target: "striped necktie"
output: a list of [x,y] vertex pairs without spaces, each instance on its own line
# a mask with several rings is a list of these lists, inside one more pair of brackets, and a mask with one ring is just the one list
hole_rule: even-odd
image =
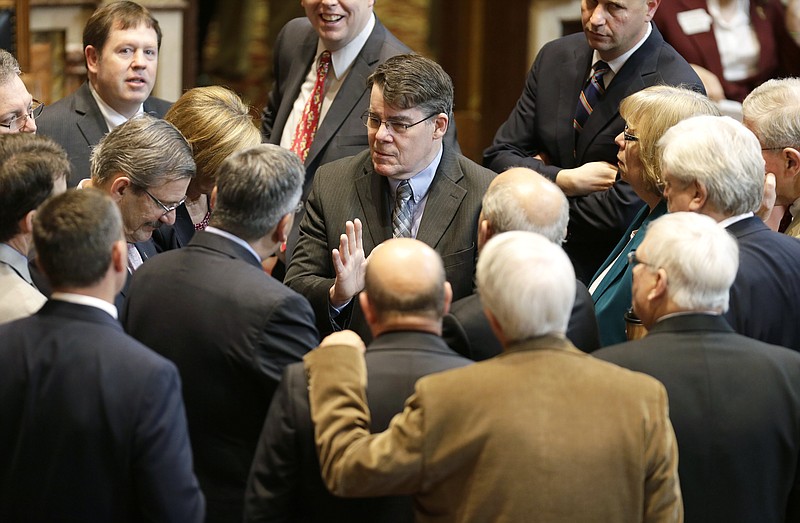
[[611,70],[608,64],[602,61],[597,61],[593,67],[593,73],[580,95],[577,106],[573,124],[576,133],[580,133],[594,108],[605,92],[605,85],[602,77]]
[[412,229],[412,212],[411,205],[413,193],[408,180],[404,180],[398,185],[395,197],[395,204],[392,215],[393,233],[393,238],[408,238],[412,237],[411,231]]

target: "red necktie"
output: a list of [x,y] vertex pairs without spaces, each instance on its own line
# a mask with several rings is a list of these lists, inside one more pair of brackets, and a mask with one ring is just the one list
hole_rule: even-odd
[[317,78],[312,92],[304,108],[301,120],[297,125],[292,143],[291,150],[297,154],[301,161],[305,161],[314,138],[319,123],[320,111],[324,94],[324,86],[331,60],[331,53],[326,50],[320,56],[317,71]]

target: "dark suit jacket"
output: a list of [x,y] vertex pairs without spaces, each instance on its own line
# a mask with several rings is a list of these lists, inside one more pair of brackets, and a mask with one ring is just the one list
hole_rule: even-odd
[[735,334],[721,317],[694,314],[668,318],[657,323],[645,338],[594,352],[595,357],[652,375],[663,383],[668,392],[670,417],[678,440],[680,481],[684,500],[686,523],[759,523],[799,521],[800,515],[800,477],[797,472],[800,455],[800,356],[784,348],[772,346]]
[[[484,312],[479,295],[475,293],[453,303],[449,313],[443,318],[443,331],[442,336],[448,346],[460,354],[475,361],[481,361],[496,356],[502,352],[502,347],[492,331]],[[591,296],[583,283],[576,279],[576,296],[566,334],[567,338],[578,348],[587,353],[599,349],[598,326]]]
[[0,326],[0,412],[0,521],[32,521],[133,522],[148,521],[203,522],[204,499],[192,470],[192,460],[178,373],[175,366],[125,334],[118,322],[99,308],[49,300],[35,316]]
[[224,237],[201,230],[187,247],[167,252],[153,258],[135,272],[122,321],[129,333],[176,364],[181,374],[196,472],[208,502],[208,521],[241,521],[244,488],[260,431],[272,396],[286,365],[297,361],[319,342],[312,311],[305,299],[265,274],[256,258],[242,246]]
[[[517,166],[529,167],[554,180],[561,168],[574,168],[593,161],[605,161],[616,165],[618,148],[613,139],[623,130],[624,124],[618,112],[619,103],[629,95],[652,85],[665,84],[674,85],[685,84],[702,91],[702,83],[689,65],[664,40],[654,26],[651,35],[629,59],[607,87],[604,97],[592,113],[577,140],[572,124],[579,96],[592,65],[592,51],[582,33],[567,36],[549,43],[541,49],[530,71],[522,94],[508,119],[498,130],[493,143],[484,153],[484,165],[498,172]],[[570,218],[568,239],[564,246],[574,264],[578,278],[587,283],[644,204],[625,181],[618,179],[612,188],[585,196],[570,198]],[[532,157],[541,153],[550,158],[550,165],[545,165]]]
[[[314,441],[314,430],[308,400],[308,386],[302,364],[293,364],[287,368],[264,425],[246,492],[245,521],[254,522],[301,521],[305,523],[324,522],[370,523],[413,522],[411,499],[401,497],[346,499],[332,496],[323,484]],[[387,428],[392,417],[402,411],[405,399],[413,393],[416,380],[425,375],[467,365],[470,361],[452,352],[438,336],[420,332],[401,331],[382,334],[370,344],[365,357],[369,381],[367,399],[372,414],[370,432],[381,432]]]
[[[335,275],[331,259],[331,249],[338,248],[340,235],[345,231],[345,221],[360,218],[363,223],[363,247],[367,257],[378,244],[392,237],[390,190],[387,178],[375,173],[368,150],[359,155],[334,162],[321,168],[319,177],[315,177],[300,229],[300,239],[286,275],[286,284],[309,299],[316,315],[318,328],[323,335],[343,327],[355,330],[368,342],[371,336],[355,297],[334,323],[330,318],[328,293]],[[473,293],[473,278],[477,253],[477,224],[483,196],[495,174],[445,147],[441,160],[428,193],[424,212],[416,239],[431,246],[442,256],[447,278],[453,288],[454,300]]]
[[771,230],[757,217],[751,217],[731,225],[726,229],[738,239],[740,259],[738,272],[730,292],[730,307],[725,317],[737,332],[752,338],[800,351],[800,324],[796,310],[797,299],[800,294],[800,240]]
[[757,71],[753,76],[744,80],[732,82],[724,79],[720,55],[712,27],[706,32],[686,35],[678,22],[677,15],[681,12],[698,9],[708,10],[706,0],[671,0],[660,5],[654,17],[654,21],[658,26],[665,40],[669,43],[690,63],[699,65],[707,69],[718,77],[727,98],[741,102],[754,88],[769,79],[790,76],[797,76],[800,72],[800,49],[788,33],[785,23],[786,13],[784,5],[778,0],[751,0],[750,5],[750,21],[760,46],[760,52]]
[[[68,154],[72,167],[72,172],[68,180],[68,187],[75,187],[81,179],[90,178],[90,154],[92,149],[108,131],[106,123],[89,89],[88,82],[84,82],[76,92],[45,108],[40,118],[36,120],[38,133],[50,137],[62,146]],[[172,103],[151,96],[144,103],[144,111],[162,118]]]

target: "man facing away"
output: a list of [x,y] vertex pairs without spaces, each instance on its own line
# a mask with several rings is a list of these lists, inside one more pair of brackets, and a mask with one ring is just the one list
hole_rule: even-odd
[[687,522],[710,523],[760,523],[797,521],[800,516],[800,475],[797,468],[800,457],[800,355],[785,348],[774,346],[736,334],[722,316],[729,302],[729,289],[737,273],[739,255],[736,240],[709,217],[680,211],[654,221],[641,245],[629,257],[633,265],[633,309],[650,332],[645,338],[599,350],[593,356],[654,377],[663,383],[669,395],[670,416],[674,425],[680,453],[679,472]]
[[170,521],[177,523],[204,521],[204,501],[194,474],[178,373],[175,366],[125,334],[117,321],[114,298],[125,281],[127,252],[119,209],[110,198],[95,190],[65,192],[42,205],[34,220],[34,240],[41,269],[52,283],[54,295],[35,315],[0,326],[0,462],[0,521],[58,521],[113,522]]
[[708,215],[724,226],[738,240],[740,261],[737,275],[730,291],[730,305],[725,317],[737,333],[771,344],[800,350],[800,327],[795,310],[800,288],[800,241],[769,229],[754,212],[760,208],[764,191],[765,163],[757,137],[740,123],[728,117],[700,116],[685,120],[668,130],[659,142],[662,156],[662,172],[665,184],[664,193],[670,212],[689,211]]
[[66,149],[72,164],[72,176],[67,183],[71,187],[90,174],[90,152],[106,133],[138,114],[146,113],[163,118],[171,103],[150,96],[156,80],[161,36],[160,25],[147,8],[130,1],[118,1],[103,5],[89,18],[83,32],[84,53],[88,72],[88,80],[75,92],[47,108],[39,122],[39,132],[52,138]]
[[[495,235],[513,230],[521,230],[539,233],[558,245],[562,243],[566,235],[569,216],[569,205],[561,189],[541,175],[527,168],[513,168],[498,175],[491,183],[483,199],[478,231],[478,252]],[[443,337],[451,348],[477,362],[502,353],[502,347],[494,335],[487,320],[478,294],[473,294],[455,302],[443,320]],[[580,280],[576,280],[576,296],[566,333],[567,338],[577,347],[585,352],[591,352],[599,347],[598,326],[591,297],[586,287]]]
[[[369,383],[366,394],[371,414],[370,432],[379,432],[386,429],[392,416],[402,411],[404,402],[413,392],[414,383],[424,375],[466,365],[472,362],[448,349],[440,337],[442,315],[449,306],[451,293],[439,255],[419,240],[400,238],[387,241],[374,251],[366,268],[365,289],[359,296],[369,326],[374,336],[365,356]],[[245,521],[360,522],[368,523],[413,522],[412,500],[407,497],[369,498],[348,500],[330,495],[322,481],[314,441],[314,429],[308,405],[308,385],[302,363],[288,366],[267,417],[253,464],[246,494]],[[406,270],[413,264],[415,271]]]
[[181,372],[196,471],[208,502],[208,522],[241,521],[246,480],[268,407],[286,365],[297,361],[319,342],[313,312],[306,299],[263,272],[260,261],[274,253],[286,238],[301,197],[303,168],[295,154],[278,146],[264,144],[236,153],[222,163],[211,199],[214,210],[209,227],[197,233],[186,247],[162,253],[146,262],[134,275],[122,317],[127,332],[176,364]]
[[537,521],[609,521],[620,522],[681,521],[683,512],[677,473],[677,451],[663,386],[652,378],[602,362],[576,349],[564,336],[575,296],[575,274],[565,252],[549,240],[534,233],[515,231],[496,236],[484,247],[477,265],[478,288],[490,323],[505,351],[502,355],[469,366],[421,378],[405,408],[382,434],[369,434],[370,415],[364,399],[365,370],[362,345],[352,332],[335,333],[305,357],[311,408],[323,478],[334,494],[348,496],[414,494],[417,522]]
[[651,21],[662,0],[581,0],[581,15],[583,33],[566,36],[545,45],[538,54],[528,75],[525,88],[506,122],[499,128],[492,145],[484,151],[484,164],[497,172],[520,166],[532,168],[557,183],[570,199],[570,224],[565,249],[575,265],[578,278],[587,283],[619,240],[636,214],[644,204],[629,185],[617,177],[616,159],[618,148],[613,140],[625,127],[618,110],[620,102],[632,93],[656,84],[687,85],[704,93],[702,83],[690,66],[662,37]]

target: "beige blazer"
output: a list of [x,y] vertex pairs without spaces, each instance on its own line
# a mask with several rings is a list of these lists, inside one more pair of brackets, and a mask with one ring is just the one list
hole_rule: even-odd
[[674,522],[684,520],[677,471],[677,448],[664,387],[654,379],[592,358],[561,337],[542,337],[520,343],[498,357],[460,369],[421,378],[403,413],[394,418],[387,432],[369,435],[369,414],[365,401],[366,374],[363,359],[354,347],[340,346],[314,350],[305,357],[311,408],[323,477],[331,491],[343,497],[414,493],[417,522]]
[[38,311],[47,300],[43,294],[17,274],[12,268],[5,264],[0,263],[0,324],[8,322],[31,315]]

